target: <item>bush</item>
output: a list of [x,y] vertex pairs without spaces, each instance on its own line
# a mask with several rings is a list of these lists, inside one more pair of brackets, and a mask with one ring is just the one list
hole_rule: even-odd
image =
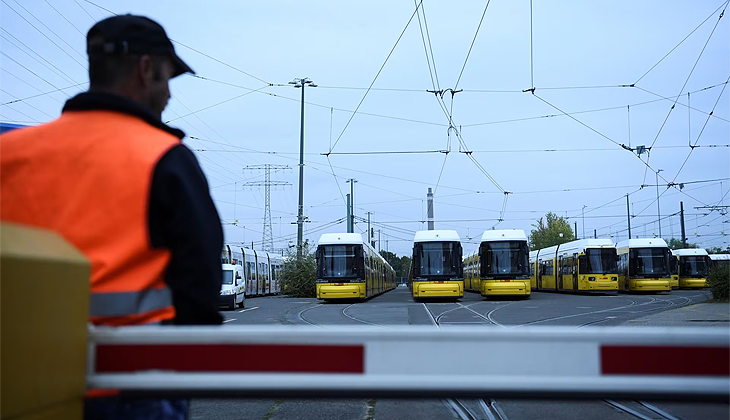
[[307,244],[303,249],[302,257],[298,259],[296,250],[289,251],[286,257],[282,275],[282,289],[284,294],[294,297],[316,297],[316,258],[314,253]]
[[710,271],[708,278],[708,284],[711,289],[714,300],[727,301],[730,299],[730,267],[717,267]]

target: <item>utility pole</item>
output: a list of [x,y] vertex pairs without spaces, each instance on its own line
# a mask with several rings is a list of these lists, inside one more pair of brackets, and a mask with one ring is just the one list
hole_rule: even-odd
[[264,170],[265,178],[264,182],[258,181],[248,182],[242,185],[245,187],[264,187],[265,191],[265,202],[263,226],[262,249],[273,252],[273,234],[271,218],[270,201],[270,193],[271,187],[282,187],[292,185],[288,182],[282,181],[271,181],[271,170],[277,171],[291,169],[288,165],[261,164],[259,165],[250,165],[244,168],[244,171],[251,170]]
[[428,187],[427,198],[427,214],[428,226],[428,230],[434,230],[434,219],[433,196],[432,189]]
[[660,239],[662,237],[661,226],[660,204],[659,199],[659,191],[658,186],[659,188],[658,179],[658,173],[663,171],[663,169],[658,169],[655,173],[656,182],[657,202],[657,209],[658,215],[657,219],[659,235]]
[[382,247],[381,236],[381,231],[379,228],[378,233],[378,252],[380,253]]
[[627,193],[626,197],[627,209],[627,214],[628,234],[628,239],[630,239],[632,238],[631,233],[631,223],[630,225],[631,216],[629,208],[629,196]]
[[346,222],[347,229],[347,233],[353,233],[352,221],[351,214],[351,196],[350,194],[346,194],[347,214],[347,224]]
[[682,243],[683,248],[687,248],[687,239],[685,233],[685,225],[684,214],[683,203],[681,200],[680,205],[680,215]]
[[574,222],[574,234],[576,235],[573,235],[577,238],[578,237],[577,232],[577,222],[578,221]]
[[373,245],[372,240],[373,234],[372,236],[371,226],[371,222],[370,218],[371,212],[368,211],[367,213],[368,219],[368,225],[367,230],[368,242],[372,247]]
[[350,178],[345,182],[350,183],[351,190],[350,194],[349,211],[349,217],[348,222],[350,226],[350,233],[354,233],[355,220],[354,191],[354,184],[358,182],[355,178]]
[[597,239],[597,229],[594,229],[594,239]]
[[297,257],[301,258],[303,250],[303,225],[304,221],[303,210],[303,198],[304,158],[304,95],[305,87],[318,87],[311,80],[305,77],[306,78],[297,78],[290,82],[295,88],[302,88],[301,103],[301,114],[300,137],[300,151],[299,174],[299,195],[298,206],[297,229]]
[[588,206],[584,205],[583,204],[582,211],[582,215],[583,239],[585,239],[586,238],[585,233],[585,222],[584,209]]

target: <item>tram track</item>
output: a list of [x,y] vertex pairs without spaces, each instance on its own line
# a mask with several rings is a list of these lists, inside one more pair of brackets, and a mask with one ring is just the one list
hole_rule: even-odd
[[351,304],[344,307],[341,311],[342,315],[346,317],[347,318],[360,323],[373,326],[382,326],[382,325],[374,323],[358,318],[347,313],[347,310],[355,305],[356,304]]
[[298,319],[307,324],[320,327],[322,325],[320,325],[309,320],[305,317],[304,318],[304,313],[305,313],[318,307],[324,305],[320,303],[313,306],[311,306],[300,311],[299,311],[297,315]]
[[623,401],[619,402],[612,400],[604,400],[605,403],[619,410],[642,420],[680,420],[680,419],[649,403],[642,401]]
[[444,401],[456,412],[461,420],[480,420],[484,419],[493,420],[508,420],[508,418],[494,399],[481,399],[477,400],[479,407],[483,410],[484,416],[476,413],[463,401],[459,399],[449,399]]

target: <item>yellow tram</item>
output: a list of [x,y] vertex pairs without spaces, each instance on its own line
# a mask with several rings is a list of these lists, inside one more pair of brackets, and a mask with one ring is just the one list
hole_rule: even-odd
[[582,239],[543,249],[531,251],[530,256],[531,285],[533,289],[542,291],[614,292],[618,290],[618,275],[616,247],[609,239]]
[[528,298],[531,292],[529,256],[529,248],[524,230],[488,230],[483,233],[480,245],[477,253],[467,256],[464,261],[465,283],[467,290],[477,292],[486,297],[499,296],[520,296]]
[[350,299],[366,299],[396,288],[396,280],[395,271],[375,249],[362,239],[361,234],[351,233],[328,233],[321,235],[316,253],[317,262],[316,295],[318,299],[327,300]]
[[622,241],[616,244],[618,257],[619,291],[628,292],[658,292],[671,290],[671,277],[670,264],[671,252],[663,239],[659,238],[630,239]]
[[462,249],[458,233],[453,230],[429,230],[415,232],[412,260],[409,276],[409,285],[414,301],[431,298],[437,298],[441,299],[448,298],[456,300],[464,296],[464,278],[462,256]]
[[677,286],[680,288],[701,288],[706,287],[707,277],[709,273],[710,259],[709,255],[705,249],[679,249],[672,251],[673,257],[678,268],[678,282]]

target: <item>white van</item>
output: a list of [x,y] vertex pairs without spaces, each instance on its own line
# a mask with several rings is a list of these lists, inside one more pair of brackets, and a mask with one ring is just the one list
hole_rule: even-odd
[[239,306],[243,308],[245,305],[245,286],[246,282],[243,275],[244,271],[243,266],[239,263],[240,259],[235,257],[228,261],[222,264],[223,277],[219,300],[219,306],[223,306],[232,310]]

